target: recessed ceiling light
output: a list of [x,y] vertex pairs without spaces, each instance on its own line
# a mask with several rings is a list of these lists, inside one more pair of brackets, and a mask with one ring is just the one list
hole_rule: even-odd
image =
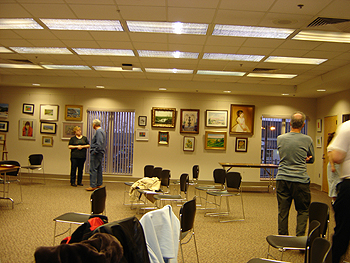
[[113,49],[99,49],[81,48],[73,48],[74,51],[79,55],[90,55],[117,56],[135,56],[133,51],[131,50]]
[[318,92],[325,92],[327,90],[325,89],[317,89]]
[[101,85],[97,85],[96,88],[100,88],[101,89],[105,88],[105,86]]
[[165,88],[159,88],[160,91],[164,91],[168,89]]
[[262,73],[250,73],[246,75],[249,77],[255,77],[272,78],[283,78],[290,79],[295,77],[298,75],[292,74],[278,74]]
[[167,73],[184,74],[192,74],[193,72],[193,70],[181,69],[175,69],[177,68],[172,69],[168,69],[154,68],[145,68],[146,72],[151,73]]
[[286,93],[284,93],[280,95],[284,96],[289,96],[291,94]]
[[222,92],[226,93],[231,93],[231,91],[227,90]]
[[274,56],[270,56],[263,62],[281,63],[286,63],[301,64],[305,64],[318,65],[326,61],[327,61],[327,59],[309,58],[288,57],[282,57]]
[[104,66],[92,66],[95,70],[102,71],[114,71],[131,72],[142,72],[142,69],[140,68],[133,68],[130,70],[125,70],[121,67]]
[[317,31],[307,30],[303,30],[293,37],[292,39],[299,40],[315,41],[330,42],[346,43],[350,43],[350,33],[336,32]]
[[208,28],[208,24],[187,23],[175,22],[156,22],[130,21],[126,21],[127,25],[129,29],[129,31],[134,32],[138,32],[159,33],[163,33],[184,34],[206,35],[207,30]]
[[8,49],[4,47],[0,47],[0,53],[13,53],[13,51]]
[[31,85],[36,86],[40,86],[42,85],[38,83],[34,83]]
[[0,21],[0,29],[43,29],[43,27],[38,24],[34,19],[30,18],[20,18],[16,19],[8,18],[1,18]]
[[18,53],[37,54],[71,54],[73,53],[66,48],[50,47],[10,47],[10,49],[11,49]]
[[140,57],[150,57],[169,58],[180,58],[197,59],[199,55],[199,53],[186,52],[174,51],[155,51],[143,50],[139,50],[137,51]]
[[226,25],[215,25],[212,35],[223,36],[247,37],[263,38],[286,39],[290,34],[294,32],[294,29],[275,28],[261,27],[244,26]]
[[0,68],[4,68],[19,69],[44,69],[41,66],[29,64],[7,64],[5,63],[1,64],[0,62]]
[[233,54],[229,54],[211,53],[206,53],[203,55],[203,59],[218,60],[222,60],[241,61],[250,61],[257,62],[261,61],[264,57],[265,56],[255,55],[247,55]]
[[78,30],[101,31],[123,31],[123,28],[118,20],[96,20],[74,19],[40,19],[49,29],[54,30]]
[[213,75],[230,76],[242,76],[247,72],[241,72],[225,71],[220,71],[204,70],[199,70],[198,69],[197,74],[206,75]]
[[91,70],[91,68],[87,66],[81,65],[43,65],[41,66],[47,69],[66,70]]

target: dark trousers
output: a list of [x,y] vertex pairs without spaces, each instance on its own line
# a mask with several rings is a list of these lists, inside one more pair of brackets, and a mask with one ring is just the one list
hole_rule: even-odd
[[335,219],[336,225],[334,229],[333,241],[332,248],[332,263],[339,263],[341,258],[346,252],[349,244],[350,236],[350,179],[346,179],[337,185],[339,191],[336,200],[333,205],[334,210],[335,214]]
[[83,171],[85,160],[85,158],[71,158],[71,165],[70,182],[71,184],[75,184],[76,176],[76,171],[78,168],[78,175],[77,184],[81,184],[82,182]]
[[276,183],[277,192],[278,208],[278,231],[279,235],[288,235],[288,220],[290,208],[293,199],[294,201],[295,208],[297,212],[297,218],[296,235],[301,236],[305,235],[306,228],[309,214],[309,208],[311,201],[310,183],[306,184],[281,180],[277,180]]
[[96,188],[97,186],[101,186],[103,182],[102,181],[102,167],[103,153],[99,153],[95,154],[92,153],[90,156],[90,185],[92,188]]

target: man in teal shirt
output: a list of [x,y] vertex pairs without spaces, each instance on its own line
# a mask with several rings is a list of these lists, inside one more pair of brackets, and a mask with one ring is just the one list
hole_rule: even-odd
[[306,228],[309,212],[309,208],[311,200],[310,185],[310,178],[307,173],[307,168],[306,163],[314,163],[314,150],[312,138],[307,135],[300,133],[305,124],[305,114],[301,112],[296,112],[292,114],[290,123],[291,127],[291,132],[278,136],[277,141],[277,147],[280,156],[280,160],[276,182],[278,206],[278,231],[279,235],[288,235],[288,220],[291,203],[293,199],[297,213],[297,220],[296,235],[299,236],[305,235]]

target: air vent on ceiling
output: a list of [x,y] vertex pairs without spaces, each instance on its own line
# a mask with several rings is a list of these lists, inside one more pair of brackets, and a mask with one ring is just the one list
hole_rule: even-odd
[[318,17],[307,26],[308,27],[325,26],[323,25],[337,24],[341,23],[348,22],[350,21],[350,19],[342,19],[334,18]]
[[254,68],[252,72],[259,73],[273,73],[277,71],[278,71],[278,69],[264,68]]
[[30,60],[24,59],[9,59],[9,61],[13,62],[11,63],[22,64],[33,64]]

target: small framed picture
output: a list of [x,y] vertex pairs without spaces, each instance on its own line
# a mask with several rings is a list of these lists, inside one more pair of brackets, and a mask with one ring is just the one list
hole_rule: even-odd
[[6,139],[6,134],[0,134],[0,145],[3,145],[3,141],[7,140]]
[[31,119],[23,118],[19,120],[19,137],[20,139],[35,140],[36,125],[36,121],[35,119]]
[[56,123],[42,122],[41,121],[40,128],[40,133],[52,134],[56,134]]
[[57,105],[40,105],[40,120],[57,121],[58,119],[59,106]]
[[83,110],[83,106],[81,105],[65,105],[65,120],[70,121],[80,121],[82,120]]
[[51,136],[42,136],[42,146],[46,146],[51,147],[53,146],[53,137]]
[[0,131],[3,132],[8,132],[9,121],[8,123],[8,121],[4,121],[0,120]]
[[141,126],[146,126],[147,124],[147,116],[139,116],[138,119],[138,125]]
[[152,127],[160,127],[171,128],[175,128],[176,118],[176,109],[174,108],[157,108],[153,107],[152,110]]
[[30,114],[33,115],[34,113],[34,104],[30,104],[24,103],[23,106],[22,113],[26,114]]
[[316,122],[316,131],[318,132],[322,132],[322,119],[317,119]]
[[149,130],[147,129],[136,129],[136,134],[135,134],[137,142],[138,141],[148,141],[149,137]]
[[169,132],[163,131],[159,131],[158,136],[158,143],[161,144],[168,144],[169,142]]
[[74,130],[73,132],[74,127],[78,126],[81,130],[83,133],[83,122],[63,122],[62,129],[62,140],[68,140],[75,135]]
[[180,120],[181,124],[180,129],[180,133],[193,133],[198,134],[199,132],[199,114],[200,110],[198,109],[181,109],[180,112]]
[[195,148],[195,137],[188,136],[184,136],[183,139],[183,151],[188,151],[193,152]]
[[226,110],[206,110],[206,121],[205,126],[208,127],[227,127],[228,119],[228,111]]
[[226,132],[210,131],[206,131],[205,134],[205,149],[222,150],[226,150],[227,138],[227,134]]
[[317,148],[321,148],[322,146],[322,136],[316,136],[316,146]]
[[342,122],[346,122],[346,121],[350,120],[350,114],[343,114],[342,117]]
[[247,152],[248,140],[248,138],[240,138],[236,137],[236,142],[235,151],[238,152]]
[[9,104],[5,103],[0,103],[0,117],[8,118]]

